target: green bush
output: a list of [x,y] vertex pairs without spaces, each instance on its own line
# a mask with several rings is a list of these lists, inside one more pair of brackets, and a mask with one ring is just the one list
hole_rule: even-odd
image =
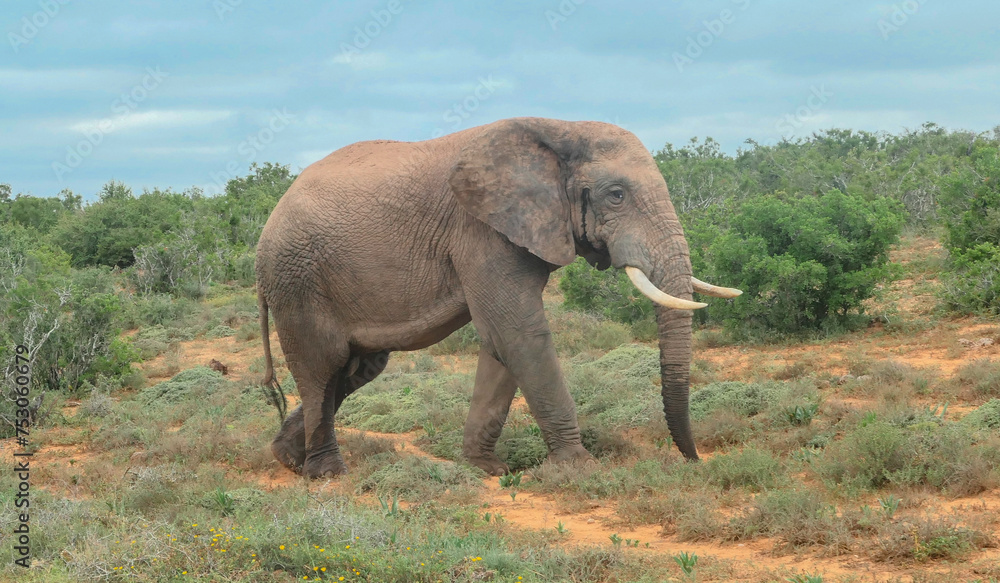
[[168,404],[195,399],[202,399],[212,393],[226,382],[222,374],[206,367],[196,367],[180,372],[170,379],[142,389],[137,398],[142,403],[146,405]]
[[237,331],[227,325],[221,324],[214,327],[206,333],[206,338],[215,339],[233,336],[235,335]]
[[466,375],[452,375],[437,373],[398,373],[394,374],[383,374],[345,400],[337,414],[337,421],[343,425],[370,431],[400,433],[422,428],[431,428],[435,431],[444,431],[462,426],[467,415],[473,380]]
[[982,405],[964,417],[961,421],[968,426],[979,429],[1000,429],[1000,399],[991,399],[990,401]]
[[645,426],[651,419],[662,418],[662,400],[657,383],[660,377],[659,353],[655,348],[633,344],[620,347],[593,361],[580,357],[570,362],[566,370],[567,380],[580,417],[601,426],[617,429]]
[[1000,246],[993,243],[985,242],[966,249],[952,249],[950,261],[951,269],[942,273],[942,282],[941,295],[947,307],[954,312],[963,313],[981,313],[996,314],[1000,313]]
[[471,322],[456,331],[440,342],[430,347],[429,352],[436,355],[453,354],[476,354],[479,350],[481,339],[476,329]]
[[419,457],[411,456],[378,469],[362,480],[358,487],[359,492],[373,491],[378,494],[390,494],[417,499],[428,500],[439,497],[449,491],[456,493],[460,491],[470,492],[483,487],[480,478],[482,472],[470,466],[447,462],[439,462]]
[[940,199],[941,212],[947,235],[944,242],[950,253],[951,269],[943,275],[942,296],[947,306],[954,311],[965,313],[1000,313],[1000,223],[1000,156],[996,145],[980,140],[972,154],[971,164],[950,176],[942,191]]
[[[729,525],[732,538],[736,540],[754,539],[760,537],[776,537],[786,545],[793,547],[820,545],[830,547],[832,543],[848,538],[843,520],[838,520],[836,508],[826,503],[814,492],[802,489],[787,490],[782,489],[767,492],[755,498],[748,513],[732,517]],[[842,550],[835,547],[826,549],[832,552]]]
[[565,296],[565,307],[598,314],[615,321],[629,324],[654,320],[655,314],[652,302],[638,291],[623,271],[615,270],[599,271],[593,268],[582,258],[578,258],[564,269],[558,286]]
[[976,446],[976,436],[968,424],[938,421],[920,421],[928,417],[917,412],[909,415],[896,415],[894,419],[867,419],[858,427],[848,432],[841,440],[831,443],[814,465],[823,476],[834,483],[860,489],[876,489],[887,485],[906,486],[926,485],[958,496],[975,494],[993,487],[996,482],[996,469],[1000,454],[995,448]]
[[711,277],[744,291],[744,296],[732,301],[711,300],[712,318],[722,318],[728,332],[740,337],[766,336],[772,333],[797,334],[812,331],[848,328],[863,321],[863,302],[874,295],[878,284],[892,277],[894,270],[887,264],[889,247],[897,241],[905,215],[899,204],[887,199],[867,200],[861,195],[830,191],[820,196],[789,196],[782,193],[745,200],[729,218],[729,229],[712,237],[697,252],[703,255]]
[[791,384],[780,382],[748,383],[729,381],[712,383],[699,390],[692,393],[690,399],[690,413],[693,420],[701,420],[716,411],[727,411],[742,417],[752,417],[786,400],[793,388]]
[[741,451],[713,456],[707,463],[707,473],[708,481],[725,489],[736,487],[745,487],[755,491],[759,491],[773,488],[779,484],[784,478],[782,462],[768,452],[753,448],[746,448]]

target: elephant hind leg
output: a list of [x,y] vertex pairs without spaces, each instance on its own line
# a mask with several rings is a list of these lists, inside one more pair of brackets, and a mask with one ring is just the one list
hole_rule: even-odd
[[285,419],[280,430],[271,443],[271,451],[274,456],[282,465],[295,472],[301,474],[306,455],[305,446],[305,430],[302,406],[298,405]]
[[[271,447],[272,453],[279,462],[297,473],[302,473],[306,458],[306,447],[304,415],[300,404],[285,420],[280,431],[273,441]],[[344,372],[354,371],[345,381],[331,380],[334,385],[334,415],[340,407],[344,399],[356,390],[378,376],[388,363],[389,351],[383,351],[350,359]]]
[[502,475],[509,472],[508,466],[498,458],[494,451],[495,446],[505,424],[517,387],[517,383],[509,371],[486,350],[481,350],[479,356],[475,384],[468,417],[465,426],[463,444],[463,454],[471,464],[480,468],[491,475]]

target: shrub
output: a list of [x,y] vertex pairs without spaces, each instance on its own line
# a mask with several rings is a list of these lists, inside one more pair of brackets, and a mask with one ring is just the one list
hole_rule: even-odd
[[707,463],[707,475],[709,482],[717,485],[725,489],[736,487],[745,487],[755,491],[766,490],[774,487],[782,481],[783,473],[782,463],[768,452],[752,448],[747,448],[740,451],[726,454],[713,456]]
[[861,426],[847,433],[842,440],[830,444],[819,461],[814,464],[819,473],[835,483],[862,489],[878,488],[891,484],[899,486],[927,485],[957,496],[975,494],[993,487],[996,482],[995,468],[1000,458],[1000,453],[994,448],[975,446],[976,438],[966,425],[950,422],[921,422],[922,415],[905,415],[896,417],[896,424],[877,419],[862,422]]
[[662,417],[662,399],[656,382],[660,379],[659,353],[656,349],[634,344],[620,347],[591,362],[586,362],[581,359],[573,360],[567,368],[567,380],[580,416],[597,425],[619,429],[644,426],[652,419]]
[[538,430],[537,426],[532,426],[516,428],[508,424],[504,428],[496,447],[496,453],[499,458],[506,463],[512,472],[520,471],[538,466],[544,462],[548,454],[548,449]]
[[654,319],[655,314],[652,302],[638,291],[628,278],[624,271],[614,270],[599,271],[593,268],[582,258],[578,257],[574,262],[564,268],[559,286],[565,297],[564,305],[568,308],[598,314],[615,321],[630,324]]
[[1000,217],[1000,159],[995,145],[979,140],[971,156],[971,164],[955,172],[944,185],[939,202],[947,234],[945,244],[951,255],[951,269],[943,277],[942,295],[946,305],[954,311],[965,312],[1000,313]]
[[897,561],[910,560],[925,561],[935,559],[955,559],[963,557],[973,550],[994,546],[995,542],[989,534],[967,526],[960,526],[955,518],[941,518],[927,517],[915,523],[905,522],[889,523],[876,539],[872,554],[877,561]]
[[466,375],[450,375],[438,373],[402,373],[398,374],[383,374],[344,401],[337,415],[338,422],[348,426],[371,431],[401,433],[424,427],[434,427],[436,431],[444,431],[462,426],[467,415],[473,381]]
[[693,420],[701,420],[713,411],[725,410],[742,417],[752,417],[785,400],[791,392],[791,385],[780,382],[749,383],[730,381],[712,383],[691,394],[690,401],[690,413]]
[[481,340],[479,335],[472,323],[468,323],[445,339],[429,348],[429,352],[436,355],[451,354],[474,354],[478,352]]
[[970,249],[956,249],[952,251],[950,260],[951,268],[942,274],[941,296],[949,310],[960,313],[981,313],[996,314],[1000,313],[1000,246],[990,242],[978,244]]
[[221,324],[214,327],[206,333],[206,338],[215,339],[227,337],[235,335],[237,331],[227,325]]
[[380,468],[361,481],[358,487],[359,492],[373,491],[380,494],[385,493],[428,500],[443,495],[446,490],[459,490],[472,491],[483,486],[480,481],[481,472],[475,468],[450,462],[438,462],[419,457],[408,457],[395,463]]
[[889,247],[897,241],[905,217],[901,205],[884,198],[867,200],[861,195],[830,191],[820,196],[791,196],[781,193],[745,200],[729,219],[729,230],[711,238],[699,252],[703,253],[710,275],[744,291],[744,296],[734,301],[711,300],[713,318],[721,317],[728,331],[738,336],[751,337],[772,333],[795,334],[812,331],[846,328],[863,321],[863,302],[874,295],[878,284],[890,278],[894,272],[887,263]]
[[577,312],[563,309],[556,309],[549,314],[549,320],[556,348],[560,354],[575,355],[585,350],[600,350],[605,351],[614,349],[633,340],[633,334],[628,326],[593,314]]
[[1000,429],[1000,399],[991,399],[990,401],[982,405],[965,416],[961,421],[969,427],[980,429]]
[[955,378],[961,386],[966,387],[978,396],[1000,396],[1000,364],[989,359],[977,359],[961,367],[957,372]]
[[730,537],[736,540],[745,540],[760,537],[777,537],[783,544],[794,548],[804,546],[823,545],[830,554],[839,554],[848,550],[850,537],[843,520],[839,520],[834,506],[826,503],[814,492],[800,489],[770,491],[756,498],[748,512],[730,519]]
[[222,374],[206,367],[195,367],[178,373],[169,380],[161,382],[141,390],[137,398],[142,403],[148,405],[174,403],[196,399],[202,399],[206,396],[211,394],[226,382]]

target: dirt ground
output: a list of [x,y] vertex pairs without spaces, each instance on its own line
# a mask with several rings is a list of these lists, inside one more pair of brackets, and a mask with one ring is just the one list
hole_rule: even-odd
[[[978,342],[983,338],[995,338],[1000,332],[1000,323],[971,319],[939,319],[931,325],[891,330],[893,320],[919,320],[932,317],[934,297],[925,292],[920,282],[911,278],[894,282],[882,301],[895,309],[885,324],[828,341],[790,345],[695,348],[695,360],[708,362],[718,380],[752,380],[799,363],[809,371],[838,376],[849,372],[852,361],[893,359],[946,381],[963,365],[977,359],[1000,357],[1000,343]],[[562,524],[564,545],[607,545],[612,534],[641,541],[642,545],[627,552],[673,555],[684,550],[751,568],[790,569],[832,577],[854,577],[859,581],[918,581],[924,569],[940,572],[953,572],[957,565],[933,564],[923,566],[876,563],[859,556],[824,557],[813,551],[775,557],[772,540],[762,539],[747,543],[679,542],[675,535],[664,536],[659,527],[643,527],[631,530],[615,525],[615,504],[596,501],[583,511],[566,513],[551,496],[521,491],[513,501],[508,490],[501,489],[496,478],[484,479],[484,512],[500,512],[506,521],[521,528],[552,531]],[[217,359],[227,365],[230,380],[255,381],[260,377],[261,357],[260,340],[242,344],[231,338],[182,341],[174,366],[185,369]],[[996,490],[957,500],[929,494],[921,507],[943,515],[958,510],[1000,515],[1000,491]],[[38,457],[45,464],[79,464],[91,457],[86,444],[60,443],[59,435],[52,435]],[[262,487],[269,490],[301,485],[303,479],[277,464],[257,478]],[[434,357],[442,370],[468,372],[475,368],[476,355],[447,355]],[[403,454],[432,457],[414,444],[419,434],[368,434],[394,441]],[[171,377],[167,353],[142,364],[151,384]],[[908,248],[905,255],[893,257],[903,263],[941,252],[930,240]],[[1000,548],[972,553],[967,564],[1000,564]],[[864,398],[838,394],[834,384],[827,397],[864,405]],[[336,481],[310,483],[309,489],[338,489]],[[271,342],[278,363],[281,357],[277,335],[272,333]],[[5,457],[9,457],[14,445],[7,440],[2,445]],[[961,415],[969,407],[951,407],[949,415]],[[69,402],[63,413],[73,416],[76,403]],[[290,396],[290,406],[296,406],[295,396]],[[288,372],[279,367],[282,378]],[[1000,541],[1000,531],[992,533]],[[71,497],[79,492],[64,492]],[[524,407],[523,400],[514,405]]]

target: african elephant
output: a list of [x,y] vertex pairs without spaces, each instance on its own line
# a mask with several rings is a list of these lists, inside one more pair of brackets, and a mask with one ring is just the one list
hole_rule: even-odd
[[268,312],[273,315],[284,356],[301,395],[301,405],[287,418],[271,447],[280,463],[311,478],[345,473],[334,429],[334,415],[344,398],[382,372],[390,352],[422,349],[441,340],[471,320],[482,339],[470,410],[464,431],[463,453],[471,463],[496,476],[508,469],[493,451],[519,386],[555,462],[591,457],[582,445],[575,408],[562,374],[542,304],[542,291],[552,271],[580,255],[599,267],[625,268],[640,291],[657,302],[663,404],[669,428],[680,451],[689,459],[698,459],[688,417],[692,310],[706,305],[691,301],[692,291],[730,298],[739,291],[711,286],[692,277],[688,248],[664,180],[649,152],[632,133],[606,123],[516,117],[423,142],[369,141],[346,146],[305,169],[277,204],[263,230],[257,250],[256,274],[265,361],[265,385],[274,381],[268,333]]

